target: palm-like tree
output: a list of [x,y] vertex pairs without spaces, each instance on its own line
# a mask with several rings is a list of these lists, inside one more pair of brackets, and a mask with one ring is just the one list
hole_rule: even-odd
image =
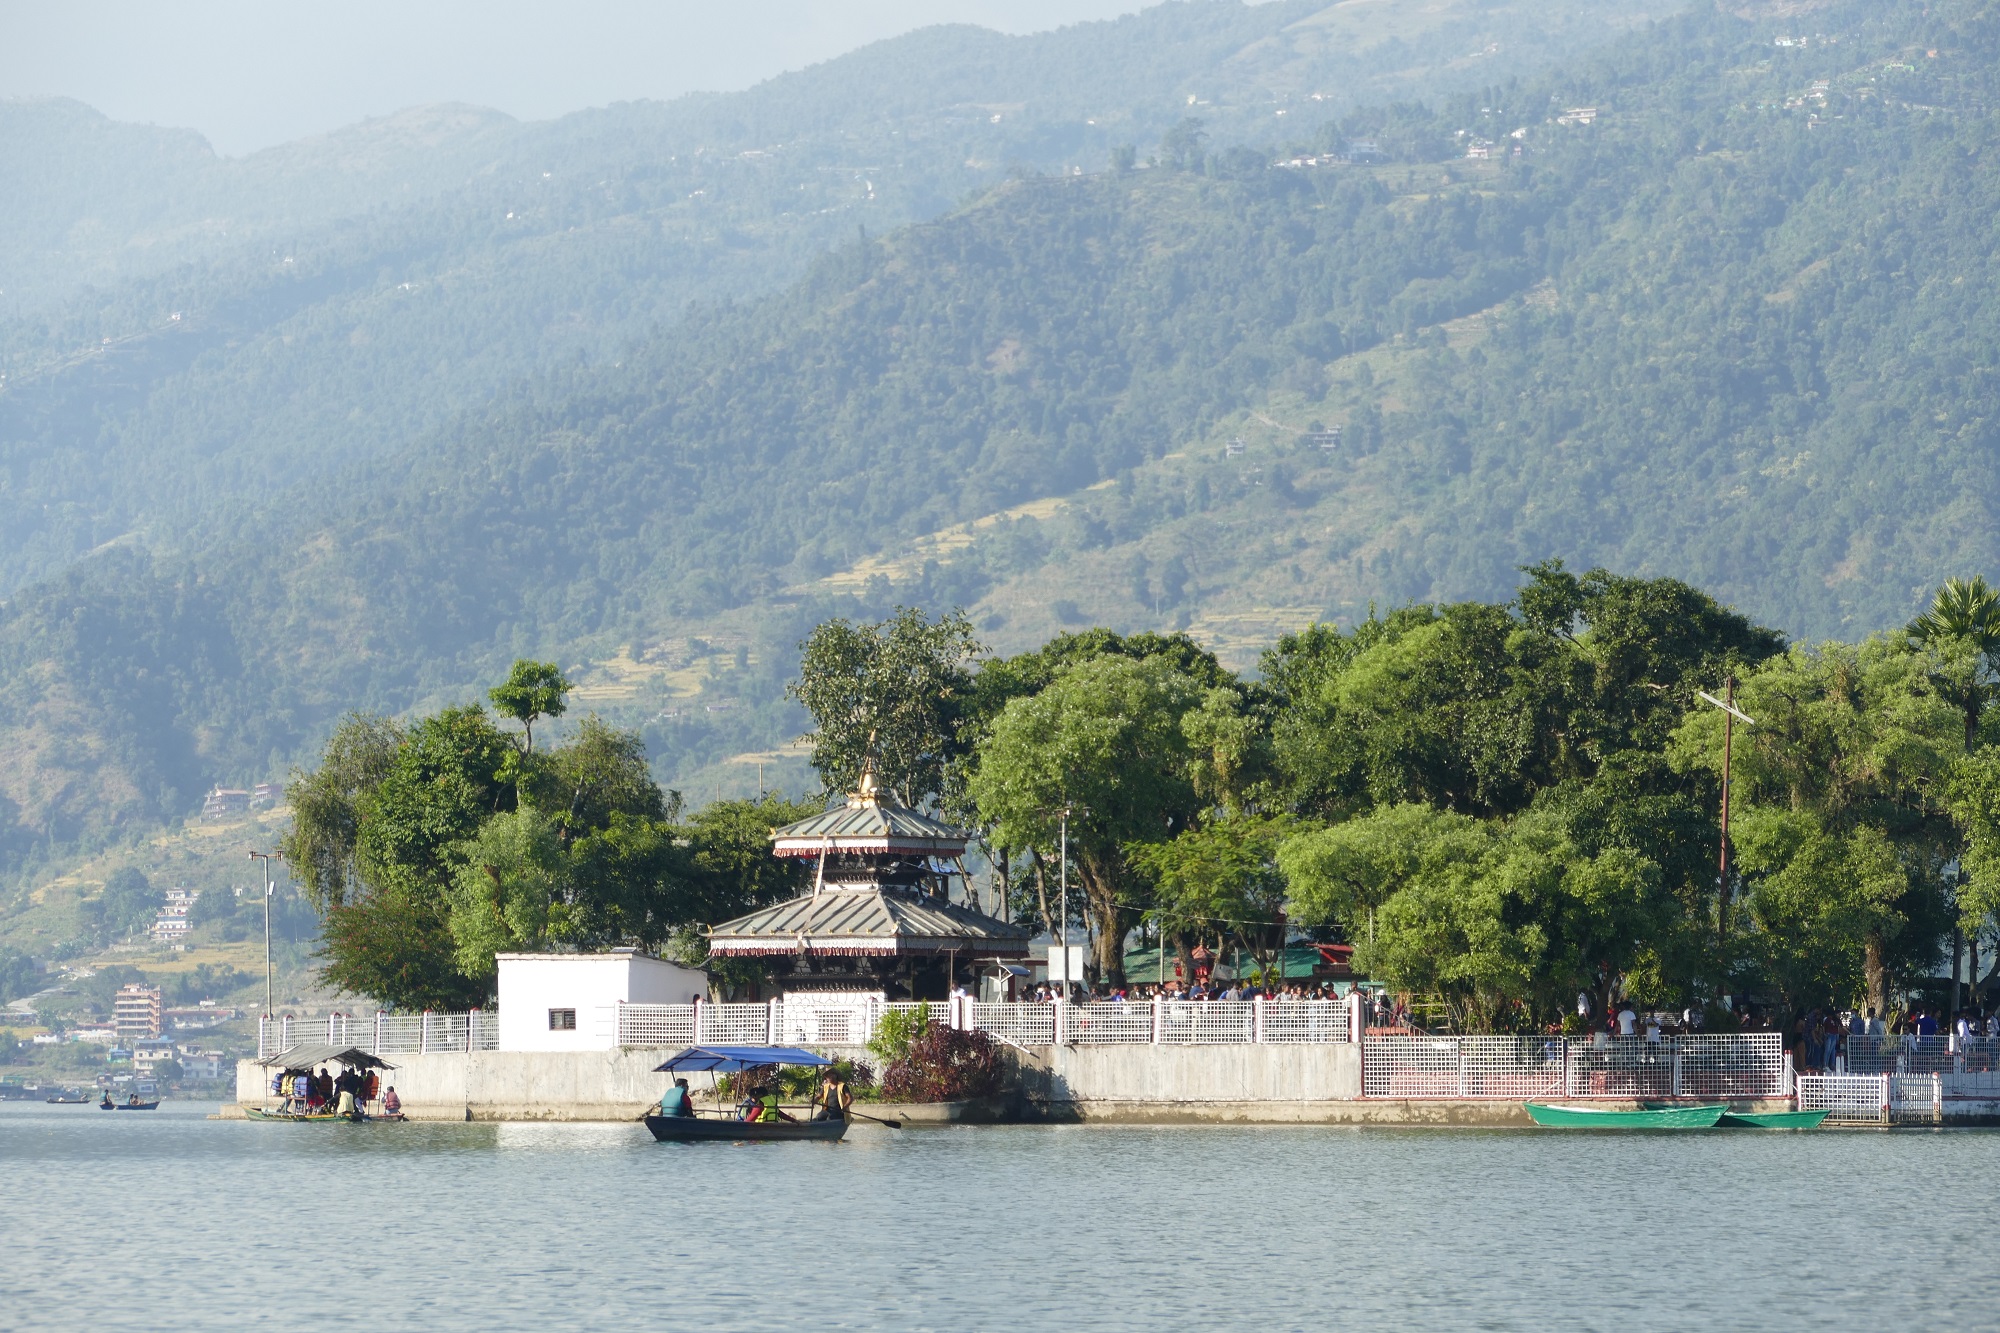
[[1968,749],[1974,744],[1984,706],[1996,689],[1990,676],[2000,664],[2000,594],[1979,575],[1968,578],[1949,578],[1936,590],[1930,607],[1910,622],[1906,632],[1917,643],[1934,648],[1956,643],[1972,647],[1980,658],[1973,680],[1950,687],[1940,680],[1941,689],[1965,714],[1965,738]]

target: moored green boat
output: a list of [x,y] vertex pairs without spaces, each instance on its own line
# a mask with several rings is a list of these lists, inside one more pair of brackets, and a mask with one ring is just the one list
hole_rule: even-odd
[[1817,1127],[1831,1112],[1823,1110],[1760,1112],[1726,1112],[1719,1123],[1724,1127],[1804,1130]]
[[1685,1129],[1714,1127],[1727,1111],[1726,1105],[1720,1104],[1638,1109],[1546,1104],[1529,1101],[1523,1104],[1535,1124],[1546,1127],[1608,1129]]

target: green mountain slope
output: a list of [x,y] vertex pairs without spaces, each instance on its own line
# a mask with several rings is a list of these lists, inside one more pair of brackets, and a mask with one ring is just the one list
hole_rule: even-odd
[[[1329,145],[1372,136],[1401,161],[1272,168],[1278,152],[1176,150],[1178,167],[1010,182],[946,218],[836,250],[792,288],[756,302],[704,307],[613,359],[548,373],[396,450],[272,502],[228,540],[167,559],[114,550],[9,605],[0,633],[13,740],[0,788],[18,809],[13,849],[174,811],[214,775],[273,770],[350,705],[397,707],[464,689],[522,650],[658,667],[695,658],[741,724],[660,718],[659,693],[607,691],[675,773],[786,734],[775,690],[798,627],[830,607],[961,601],[1008,647],[1070,620],[1191,624],[1223,640],[1380,600],[1505,595],[1517,565],[1551,555],[1691,578],[1795,633],[1855,632],[1905,619],[1918,587],[1992,559],[1990,392],[1993,296],[1995,23],[1973,5],[1869,5],[1816,11],[1811,45],[1788,45],[1798,20],[1692,15],[1541,78],[1422,108],[1361,109],[1299,137]],[[1333,452],[1300,433],[1314,421],[1345,428]]]

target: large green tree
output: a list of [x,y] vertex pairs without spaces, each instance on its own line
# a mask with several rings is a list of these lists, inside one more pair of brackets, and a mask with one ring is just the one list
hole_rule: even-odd
[[[681,826],[680,798],[653,783],[639,738],[587,717],[563,743],[537,748],[510,740],[478,706],[458,706],[400,726],[378,718],[350,717],[330,740],[318,769],[296,775],[290,787],[296,818],[285,847],[321,916],[324,974],[336,985],[403,1007],[464,1005],[489,997],[495,977],[494,954],[510,950],[595,949],[622,944],[660,948],[755,902],[743,856],[744,820],[797,818],[798,809],[778,802],[752,807],[747,818],[718,807]],[[526,701],[523,723],[564,711],[559,691]],[[512,681],[534,691],[549,685],[549,673],[518,663]]]
[[[1737,728],[1733,754],[1734,790],[1754,831],[1759,807],[1786,812],[1794,818],[1745,845],[1752,857],[1739,864],[1753,901],[1768,891],[1782,901],[1753,915],[1777,924],[1804,920],[1797,905],[1806,883],[1822,898],[1849,902],[1860,915],[1844,914],[1860,941],[1859,958],[1868,1003],[1883,1012],[1895,979],[1923,973],[1938,954],[1950,896],[1950,878],[1963,841],[1950,810],[1953,780],[1965,752],[1962,711],[1933,686],[1935,659],[1900,637],[1877,636],[1859,644],[1795,648],[1747,673],[1738,684],[1737,703],[1755,725]],[[1684,768],[1720,769],[1725,732],[1719,712],[1692,713],[1672,738],[1672,758]],[[1899,877],[1882,874],[1879,847],[1892,852]],[[1736,950],[1727,918],[1717,924],[1726,948]],[[1854,865],[1867,865],[1865,893],[1856,888]],[[1839,975],[1838,962],[1813,965],[1825,975]]]
[[788,688],[814,720],[812,763],[828,793],[842,794],[855,790],[864,764],[872,760],[879,782],[907,806],[922,807],[945,795],[962,752],[960,716],[970,683],[969,661],[981,650],[968,620],[956,611],[932,620],[919,610],[901,607],[885,621],[859,624],[838,618],[821,623],[801,645],[800,677]]
[[1191,824],[1202,805],[1195,783],[1195,751],[1182,722],[1203,706],[1202,685],[1164,658],[1092,657],[1058,672],[1046,687],[1008,702],[981,745],[970,796],[1007,845],[1055,851],[1067,809],[1068,840],[1092,926],[1096,965],[1102,977],[1123,980],[1123,939],[1137,908],[1126,864],[1127,844],[1165,840]]

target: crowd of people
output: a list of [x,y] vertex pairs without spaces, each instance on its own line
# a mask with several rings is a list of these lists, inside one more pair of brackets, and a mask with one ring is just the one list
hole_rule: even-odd
[[400,1115],[401,1104],[393,1084],[383,1089],[377,1072],[342,1068],[338,1075],[332,1075],[322,1064],[315,1072],[291,1071],[280,1073],[273,1082],[272,1092],[286,1098],[285,1111],[297,1113],[355,1115],[365,1106],[380,1099],[383,1114]]
[[2000,1007],[1988,1013],[1976,1008],[1963,1009],[1945,1021],[1927,1008],[1916,1008],[1881,1018],[1872,1007],[1858,1010],[1812,1009],[1794,1023],[1791,1035],[1800,1072],[1835,1072],[1847,1069],[1850,1057],[1866,1049],[1878,1055],[1886,1050],[1915,1049],[1919,1039],[1955,1035],[1962,1051],[1976,1039],[2000,1040]]
[[[1074,984],[1066,988],[1069,1003],[1113,1002],[1150,1003],[1154,998],[1184,1002],[1264,1000],[1268,1002],[1344,1002],[1345,996],[1334,983],[1261,985],[1246,981],[1203,978],[1187,986],[1177,979],[1159,983],[1130,984],[1121,986]],[[1028,1001],[1047,1003],[1061,997],[1066,987],[1042,983],[1024,997]],[[1376,1003],[1391,1004],[1379,991],[1375,995]]]

